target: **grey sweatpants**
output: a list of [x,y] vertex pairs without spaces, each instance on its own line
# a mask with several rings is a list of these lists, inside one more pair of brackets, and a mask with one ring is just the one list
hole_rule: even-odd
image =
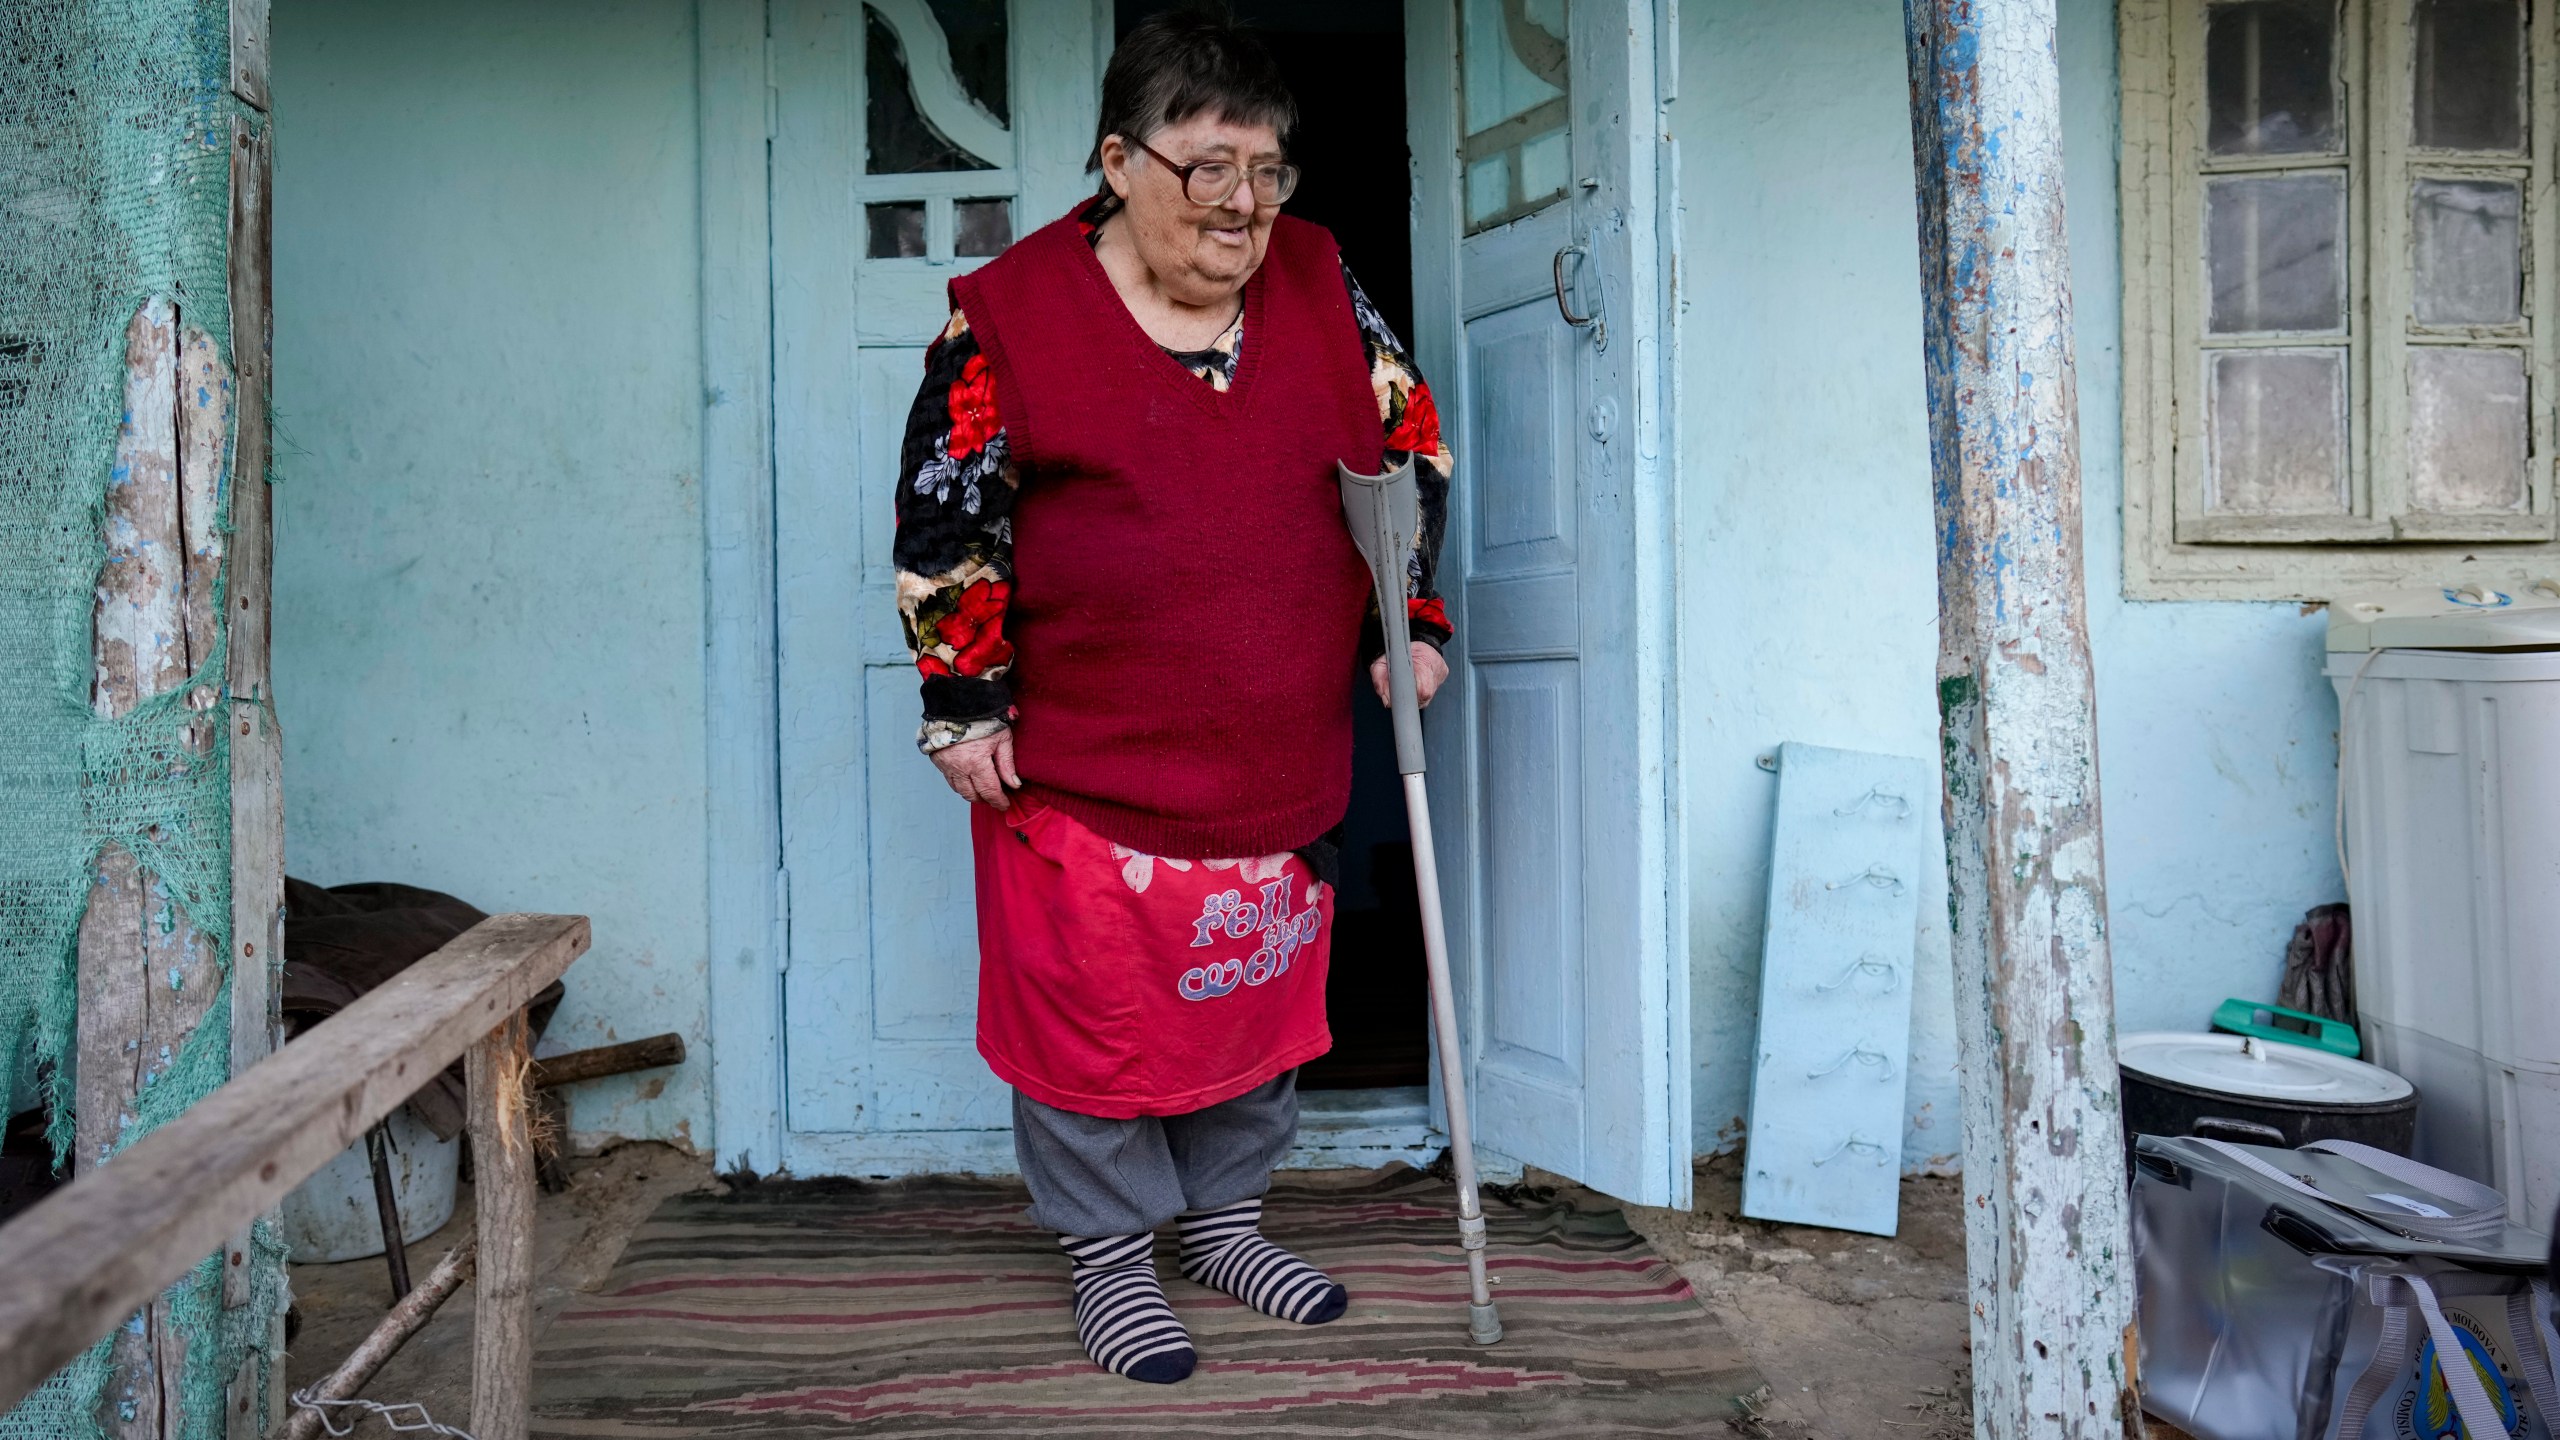
[[1081,1239],[1152,1232],[1183,1211],[1217,1208],[1261,1195],[1268,1189],[1272,1170],[1295,1142],[1298,1108],[1294,1069],[1241,1096],[1183,1115],[1115,1120],[1060,1110],[1014,1092],[1013,1133],[1020,1169],[1032,1196],[1031,1219],[1049,1230]]

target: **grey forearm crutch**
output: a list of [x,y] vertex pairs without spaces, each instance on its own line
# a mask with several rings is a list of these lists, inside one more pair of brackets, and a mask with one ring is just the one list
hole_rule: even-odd
[[1458,1194],[1460,1238],[1470,1272],[1470,1338],[1488,1346],[1502,1339],[1502,1327],[1489,1290],[1486,1261],[1486,1224],[1482,1212],[1426,789],[1422,732],[1411,660],[1407,604],[1407,569],[1418,531],[1418,492],[1411,459],[1384,476],[1364,475],[1338,463],[1342,501],[1352,537],[1372,572],[1384,637],[1398,765],[1407,807],[1433,1015]]

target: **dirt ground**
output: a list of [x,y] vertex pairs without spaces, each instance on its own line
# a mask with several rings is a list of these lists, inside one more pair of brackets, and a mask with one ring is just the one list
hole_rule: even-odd
[[[1922,1178],[1903,1181],[1901,1233],[1893,1240],[1740,1219],[1738,1170],[1730,1160],[1702,1164],[1691,1212],[1626,1207],[1632,1225],[1687,1277],[1703,1301],[1748,1351],[1771,1386],[1756,1415],[1737,1417],[1722,1430],[1757,1440],[1963,1440],[1971,1435],[1961,1213],[1957,1181]],[[659,1144],[635,1144],[571,1162],[575,1183],[566,1194],[542,1196],[538,1209],[537,1327],[547,1323],[574,1293],[602,1283],[634,1228],[667,1196],[717,1185],[707,1161]],[[287,1363],[290,1384],[298,1389],[323,1377],[377,1322],[389,1299],[384,1264],[378,1259],[291,1268],[300,1324]],[[471,1292],[467,1285],[364,1391],[381,1403],[416,1402],[443,1424],[468,1426]],[[468,1186],[451,1224],[409,1247],[412,1275],[423,1278],[472,1218]],[[375,1419],[358,1431],[369,1438],[390,1433]]]
[[1970,1440],[1972,1426],[1961,1184],[1953,1178],[1913,1177],[1902,1181],[1899,1234],[1886,1238],[1741,1218],[1739,1161],[1722,1157],[1699,1164],[1690,1212],[1623,1205],[1631,1225],[1686,1276],[1699,1297],[1745,1348],[1770,1386],[1759,1413],[1734,1425],[1737,1434],[1776,1440]]
[[[715,1186],[709,1160],[660,1144],[629,1144],[596,1156],[570,1160],[573,1184],[564,1194],[540,1196],[536,1214],[536,1334],[577,1292],[601,1285],[634,1229],[669,1195]],[[335,1264],[290,1266],[296,1325],[288,1348],[287,1383],[295,1391],[320,1381],[378,1324],[391,1299],[385,1262],[379,1257]],[[380,1404],[420,1403],[438,1423],[467,1429],[470,1421],[471,1317],[474,1288],[465,1284],[361,1393]],[[407,1246],[411,1278],[420,1282],[473,1222],[471,1187],[462,1188],[453,1219],[434,1234]],[[370,1438],[391,1434],[380,1419],[368,1419],[356,1433]]]

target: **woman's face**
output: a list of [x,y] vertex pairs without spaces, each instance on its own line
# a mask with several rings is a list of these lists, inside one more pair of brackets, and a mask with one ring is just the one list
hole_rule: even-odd
[[1125,226],[1137,255],[1171,298],[1188,305],[1209,305],[1229,299],[1251,278],[1263,259],[1277,207],[1259,203],[1248,180],[1214,207],[1192,203],[1174,166],[1219,159],[1248,169],[1284,159],[1276,132],[1268,125],[1239,125],[1205,112],[1146,137],[1144,143],[1173,163],[1160,162],[1127,137],[1115,136],[1104,142],[1103,159],[1107,182],[1124,203]]

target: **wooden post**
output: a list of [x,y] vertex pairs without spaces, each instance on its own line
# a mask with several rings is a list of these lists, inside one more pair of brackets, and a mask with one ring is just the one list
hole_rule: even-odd
[[[232,128],[232,205],[230,253],[236,435],[230,504],[230,551],[225,616],[228,632],[225,718],[230,726],[231,834],[231,1074],[241,1074],[276,1048],[280,1024],[279,980],[282,961],[284,859],[281,739],[270,687],[272,534],[268,469],[269,302],[269,136],[239,119]],[[248,1300],[249,1239],[245,1231],[227,1246],[225,1304],[236,1307]]]
[[[270,0],[230,0],[230,94],[245,109],[231,123],[228,259],[236,420],[230,503],[231,553],[223,621],[228,630],[225,721],[230,726],[232,839],[231,1074],[239,1076],[279,1044],[284,862],[281,740],[270,688],[272,532],[268,479],[272,269],[272,128],[269,122]],[[286,1414],[283,1316],[271,1321],[270,1345],[277,1362],[261,1368],[255,1355],[246,1357],[226,1396],[227,1440],[253,1440]],[[244,1227],[225,1244],[225,1305],[234,1309],[252,1300],[256,1256]]]
[[[233,983],[227,1060],[235,1075],[275,1046],[275,967],[281,960],[282,830],[277,738],[266,684],[269,545],[266,486],[269,230],[264,129],[233,120],[228,236],[233,356],[161,298],[145,303],[128,327],[126,402],[105,507],[107,554],[95,595],[93,706],[102,717],[122,717],[193,678],[183,719],[145,763],[154,768],[200,765],[211,756],[218,727],[231,726],[232,953],[224,957],[132,850],[112,843],[102,852],[79,935],[74,1164],[85,1172],[113,1155],[137,1115],[137,1101],[207,1019],[228,975]],[[188,1339],[174,1332],[165,1301],[154,1300],[116,1337],[101,1423],[115,1437],[160,1437],[176,1430]],[[267,7],[263,0],[238,0],[231,18],[233,94],[253,110],[265,109]],[[224,1423],[231,1435],[256,1435],[274,1405],[255,1391],[255,1365],[231,1378]],[[254,1297],[253,1255],[245,1228],[224,1247],[223,1301],[237,1307]],[[228,674],[206,670],[228,641]]]
[[471,1431],[477,1440],[525,1440],[528,1430],[531,1379],[535,1182],[531,1135],[529,1030],[519,1009],[466,1053],[478,1252],[474,1321]]
[[1961,1058],[1976,1434],[1987,1440],[2139,1434],[2139,1410],[2127,1369],[2131,1276],[2102,866],[2093,684],[2085,621],[2077,420],[2053,0],[1906,0],[1940,572],[1939,692]]
[[[215,517],[231,414],[231,378],[212,338],[183,320],[169,300],[153,299],[138,309],[128,327],[124,410],[105,505],[106,556],[94,597],[92,705],[103,718],[119,718],[187,682],[211,659],[219,639],[214,597],[225,544]],[[225,975],[211,938],[179,907],[170,888],[124,845],[103,849],[79,932],[74,1161],[82,1171],[103,1164],[138,1117],[139,1096],[167,1069],[212,1009]],[[101,1423],[114,1437],[157,1437],[175,1430],[187,1342],[171,1325],[166,1301],[154,1301],[116,1337]],[[137,764],[175,770],[203,763],[211,752],[220,692],[200,680],[160,748]]]

